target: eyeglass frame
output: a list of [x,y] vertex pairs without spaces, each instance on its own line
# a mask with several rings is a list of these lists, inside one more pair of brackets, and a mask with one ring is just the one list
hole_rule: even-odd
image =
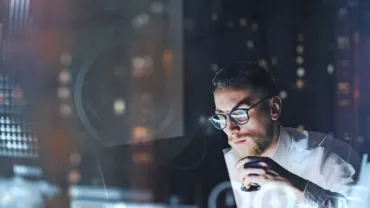
[[[249,122],[250,118],[249,114],[249,110],[250,110],[256,106],[267,100],[275,96],[267,96],[251,106],[252,107],[246,108],[236,108],[229,112],[230,113],[224,114],[213,114],[213,115],[209,117],[209,120],[216,129],[221,130],[225,129],[227,126],[227,122],[223,128],[217,128],[213,123],[211,120],[213,116],[220,115],[224,117],[226,121],[228,116],[232,122],[237,125],[243,125]],[[248,118],[245,122],[241,123],[237,122],[231,115],[235,110],[244,110],[246,113]]]

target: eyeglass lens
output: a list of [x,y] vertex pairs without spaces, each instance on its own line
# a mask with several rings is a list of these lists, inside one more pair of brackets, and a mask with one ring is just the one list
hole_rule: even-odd
[[[249,118],[248,114],[248,110],[246,109],[236,109],[229,114],[231,120],[236,124],[243,124],[247,123]],[[223,129],[226,127],[227,123],[227,115],[220,114],[216,114],[211,117],[210,120],[214,127],[218,129]]]

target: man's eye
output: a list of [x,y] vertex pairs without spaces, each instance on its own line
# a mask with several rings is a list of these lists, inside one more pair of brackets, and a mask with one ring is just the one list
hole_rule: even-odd
[[232,112],[232,115],[235,116],[246,115],[247,114],[246,110],[236,110]]

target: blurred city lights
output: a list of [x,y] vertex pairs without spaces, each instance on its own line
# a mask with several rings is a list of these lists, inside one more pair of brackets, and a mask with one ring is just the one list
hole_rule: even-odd
[[254,47],[254,42],[252,40],[248,40],[247,43],[248,50],[249,49],[253,49]]
[[304,60],[302,56],[297,56],[296,60],[297,64],[298,64],[302,65],[304,62]]
[[330,63],[327,67],[327,71],[329,75],[330,73],[330,75],[334,73],[334,66],[331,64]]
[[66,52],[65,52],[61,54],[60,57],[60,61],[63,66],[66,67],[70,66],[72,62],[72,55],[70,53]]
[[240,20],[240,24],[243,28],[244,27],[247,25],[247,19],[243,18],[241,18]]
[[252,26],[252,31],[254,31],[254,32],[258,30],[258,24],[257,23],[253,23]]
[[68,182],[72,184],[75,184],[79,182],[81,178],[81,177],[80,173],[76,170],[71,170],[68,174]]
[[151,137],[151,132],[149,128],[147,127],[142,126],[138,126],[133,128],[133,132],[132,134],[134,142],[144,142],[148,141]]
[[296,49],[296,50],[298,54],[302,54],[304,51],[304,46],[302,45],[298,45]]
[[70,92],[69,88],[65,87],[61,87],[59,88],[58,89],[58,93],[57,93],[59,98],[63,100],[68,99],[70,96]]
[[280,91],[279,96],[282,100],[286,99],[288,95],[286,91],[282,90],[284,91]]
[[301,67],[297,69],[297,76],[299,77],[303,77],[305,75],[305,71],[303,67]]
[[299,89],[303,88],[305,84],[303,80],[299,79],[296,81],[296,87]]
[[68,104],[61,104],[60,107],[60,113],[62,117],[67,117],[71,115],[72,111],[72,109],[70,105]]
[[114,102],[114,111],[116,115],[120,115],[124,114],[126,107],[125,101],[121,98],[120,99],[116,99]]
[[151,11],[156,14],[160,14],[164,12],[164,6],[162,2],[152,2],[150,6]]
[[71,79],[70,77],[70,73],[65,69],[63,69],[59,74],[59,75],[58,79],[61,84],[67,84],[69,83]]
[[152,61],[151,57],[147,56],[140,56],[133,58],[132,62],[133,70],[133,76],[136,78],[141,78],[150,75],[153,71]]
[[133,27],[138,28],[140,28],[146,25],[147,23],[148,25],[149,19],[149,15],[145,13],[142,13],[138,15],[132,20],[132,23]]

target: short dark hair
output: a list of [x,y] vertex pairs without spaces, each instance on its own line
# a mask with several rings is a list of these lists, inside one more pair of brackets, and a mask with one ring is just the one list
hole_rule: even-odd
[[259,96],[264,97],[273,96],[277,95],[278,91],[275,81],[272,75],[267,68],[263,67],[257,63],[247,62],[241,62],[239,63],[235,63],[225,68],[221,69],[217,71],[213,79],[213,93],[217,90],[226,88],[237,89],[250,89],[254,93]]

